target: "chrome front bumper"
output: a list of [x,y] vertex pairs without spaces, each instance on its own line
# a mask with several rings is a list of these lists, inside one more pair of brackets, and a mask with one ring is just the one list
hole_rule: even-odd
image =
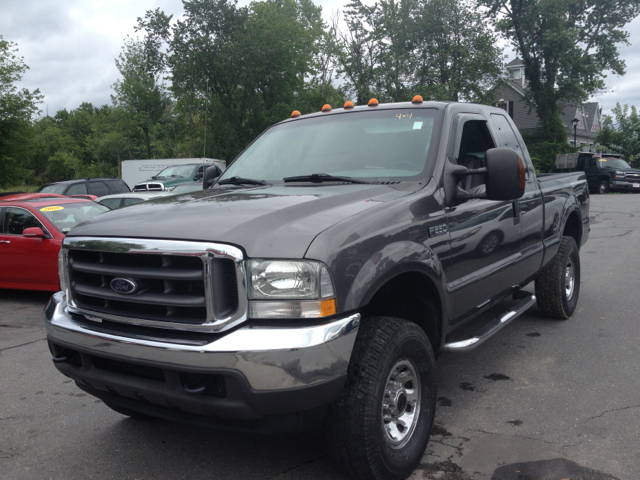
[[126,337],[95,331],[74,321],[66,310],[66,300],[62,291],[52,296],[45,310],[45,321],[48,339],[55,344],[91,354],[133,363],[150,364],[163,368],[180,369],[195,371],[236,371],[246,379],[251,389],[258,392],[279,391],[317,385],[343,377],[346,373],[360,320],[360,314],[353,314],[320,326],[283,328],[279,327],[242,327],[206,345],[196,346]]

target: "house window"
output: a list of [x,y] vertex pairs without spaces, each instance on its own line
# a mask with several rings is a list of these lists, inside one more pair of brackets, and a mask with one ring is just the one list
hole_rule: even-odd
[[500,100],[497,105],[498,108],[502,109],[507,112],[508,112],[508,104],[506,101],[502,100]]
[[511,80],[512,79],[520,79],[521,77],[521,70],[519,69],[513,69],[509,72]]

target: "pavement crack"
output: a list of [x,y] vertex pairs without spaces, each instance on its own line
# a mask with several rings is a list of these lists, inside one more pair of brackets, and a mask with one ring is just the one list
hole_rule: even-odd
[[607,410],[596,416],[592,417],[590,417],[587,421],[593,420],[601,417],[608,413],[611,413],[630,409],[639,408],[640,408],[640,405],[632,405],[634,406],[630,406],[613,409]]
[[292,471],[305,465],[308,465],[316,462],[321,459],[326,458],[326,455],[321,455],[316,457],[302,462],[292,467],[280,472],[277,474],[273,476],[266,479],[267,480],[271,480],[275,479]]
[[46,340],[46,338],[42,338],[42,339],[35,340],[30,342],[28,342],[21,344],[8,347],[7,347],[0,349],[0,353],[1,352],[8,350],[17,348],[35,343]]

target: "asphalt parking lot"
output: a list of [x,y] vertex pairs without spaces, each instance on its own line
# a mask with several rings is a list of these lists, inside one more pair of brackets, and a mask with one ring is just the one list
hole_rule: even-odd
[[[480,480],[561,480],[640,479],[640,212],[640,195],[594,195],[591,204],[591,235],[581,252],[582,278],[579,307],[568,321],[549,321],[535,307],[479,348],[469,353],[439,357],[438,403],[434,431],[420,468],[412,475],[411,479]],[[323,454],[320,431],[280,436],[262,436],[223,432],[160,421],[139,421],[121,416],[83,392],[53,367],[45,340],[42,310],[48,298],[47,293],[0,290],[0,479],[156,479],[173,478],[210,479],[340,479]]]

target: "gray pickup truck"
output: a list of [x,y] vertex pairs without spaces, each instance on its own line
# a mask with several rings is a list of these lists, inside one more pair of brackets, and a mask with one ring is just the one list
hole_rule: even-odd
[[[415,101],[411,102],[353,107],[294,117],[265,130],[221,176],[205,172],[204,184],[215,183],[205,191],[164,198],[106,213],[74,228],[65,239],[59,260],[62,291],[52,296],[44,315],[54,365],[80,387],[123,415],[157,417],[214,426],[271,432],[324,422],[328,455],[343,472],[354,478],[403,479],[419,464],[429,439],[436,405],[436,354],[474,349],[536,303],[551,318],[566,319],[575,311],[580,289],[580,250],[589,234],[589,194],[583,172],[537,175],[519,132],[504,110],[480,105]],[[523,289],[535,280],[535,295]]]

